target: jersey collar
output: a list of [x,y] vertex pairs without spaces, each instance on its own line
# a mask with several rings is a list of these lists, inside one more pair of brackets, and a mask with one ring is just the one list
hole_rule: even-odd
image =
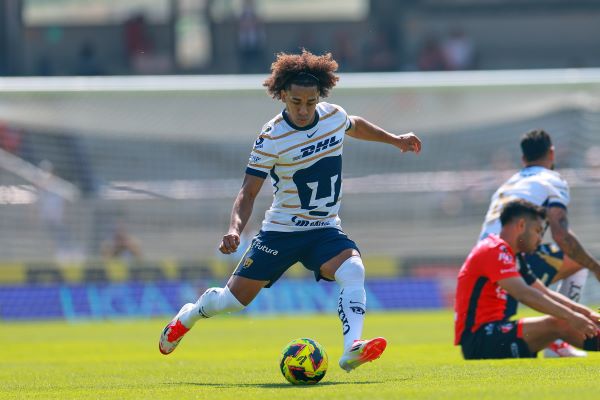
[[284,109],[282,112],[282,115],[287,124],[294,129],[300,131],[304,131],[309,130],[315,127],[319,121],[319,115],[317,111],[315,109],[315,116],[314,121],[310,124],[304,127],[300,127],[294,124],[291,120],[288,115],[287,110]]

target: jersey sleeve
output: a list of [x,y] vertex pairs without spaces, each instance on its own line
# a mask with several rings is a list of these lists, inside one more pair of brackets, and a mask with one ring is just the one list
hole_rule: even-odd
[[249,161],[246,168],[246,173],[255,176],[265,179],[268,175],[269,171],[273,168],[279,157],[275,145],[274,140],[263,130],[255,142],[249,158]]
[[544,204],[547,207],[560,207],[566,209],[570,201],[570,196],[568,184],[563,179],[557,179],[553,181],[548,186],[548,196]]
[[346,119],[345,130],[346,132],[351,129],[353,125],[352,121],[348,115],[346,115]]
[[500,246],[490,249],[485,265],[485,274],[489,280],[493,283],[503,279],[521,276],[514,257],[508,249],[504,246]]
[[336,108],[338,111],[340,115],[340,117],[345,119],[345,124],[344,131],[346,131],[346,132],[351,129],[353,125],[351,120],[344,108],[336,104],[332,104],[332,106]]

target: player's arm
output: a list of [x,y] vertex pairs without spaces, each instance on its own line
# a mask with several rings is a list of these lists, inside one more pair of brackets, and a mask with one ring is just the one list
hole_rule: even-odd
[[591,270],[596,276],[600,281],[600,265],[598,261],[585,250],[575,235],[570,231],[567,213],[566,209],[559,207],[550,207],[547,212],[547,218],[552,233],[552,237],[564,253],[580,265]]
[[537,311],[562,319],[568,322],[570,326],[589,337],[594,337],[597,333],[597,326],[586,316],[572,310],[566,306],[554,300],[545,293],[534,287],[529,286],[522,277],[512,277],[499,280],[497,284],[509,293],[513,297],[518,301]]
[[544,294],[553,300],[565,306],[574,311],[586,316],[597,324],[600,324],[600,315],[589,308],[581,304],[577,303],[573,301],[567,297],[555,291],[548,289],[540,280],[536,280],[531,286]]
[[224,235],[221,243],[219,249],[222,253],[227,254],[235,252],[240,243],[240,235],[247,223],[252,213],[253,207],[256,197],[260,191],[265,179],[254,175],[246,174],[240,190],[237,196],[232,209],[228,233]]
[[351,127],[345,132],[350,136],[362,140],[373,141],[390,144],[398,148],[403,152],[410,151],[417,153],[421,152],[421,141],[413,132],[402,135],[397,135],[390,133],[359,116],[349,116],[351,123]]

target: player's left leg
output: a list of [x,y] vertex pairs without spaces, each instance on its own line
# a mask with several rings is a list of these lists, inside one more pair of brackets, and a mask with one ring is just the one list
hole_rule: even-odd
[[[550,244],[542,244],[534,254],[527,255],[526,259],[532,270],[546,286],[559,282],[557,291],[575,301],[579,303],[587,275],[588,270],[584,269],[574,261],[564,254],[556,245]],[[544,356],[548,358],[565,357],[583,357],[588,356],[586,352],[578,349],[563,340],[559,339],[549,345],[544,351]]]
[[589,270],[581,266],[569,257],[565,255],[563,258],[563,262],[561,267],[552,281],[552,283],[559,283],[557,291],[575,302],[580,302],[581,300],[583,289],[588,276]]
[[373,361],[381,356],[387,344],[386,340],[380,337],[368,340],[361,339],[366,309],[366,293],[364,287],[365,272],[361,257],[356,249],[345,249],[322,265],[320,272],[325,279],[334,279],[340,287],[340,293],[337,311],[342,324],[342,329],[344,337],[344,352],[339,362],[340,367],[349,372],[366,362]]
[[342,324],[342,329],[344,337],[344,349],[350,348],[354,341],[361,338],[366,310],[366,293],[364,287],[365,271],[358,251],[351,249],[346,249],[322,265],[321,270],[321,274],[324,278],[336,281],[340,288],[340,292],[337,311]]

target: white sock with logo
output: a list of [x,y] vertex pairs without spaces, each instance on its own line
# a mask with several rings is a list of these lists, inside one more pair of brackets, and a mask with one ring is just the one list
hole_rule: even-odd
[[209,318],[221,313],[228,313],[236,311],[240,311],[246,307],[239,302],[231,292],[227,286],[223,288],[208,288],[200,297],[191,309],[180,317],[180,320],[185,327],[190,328],[201,318]]
[[582,269],[567,277],[562,280],[557,287],[557,291],[572,300],[579,303],[581,299],[582,294],[589,271],[587,268],[582,268]]
[[344,350],[350,349],[354,341],[361,338],[366,309],[366,295],[364,287],[365,271],[361,258],[358,256],[352,256],[342,263],[336,272],[334,276],[341,289],[339,298],[337,311],[342,324],[342,328],[344,343]]

